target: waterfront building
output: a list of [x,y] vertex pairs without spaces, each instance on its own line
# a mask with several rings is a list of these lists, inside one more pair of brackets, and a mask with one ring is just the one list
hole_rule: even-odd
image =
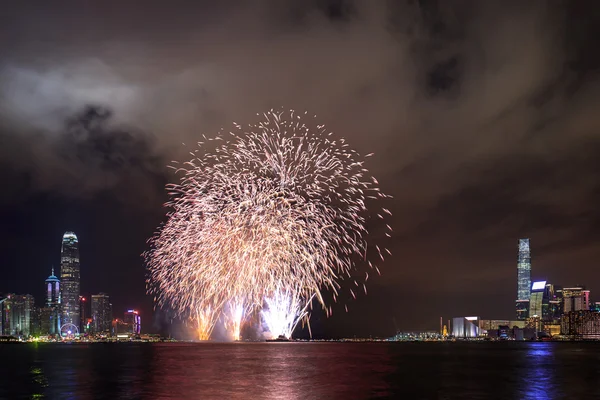
[[483,331],[479,328],[478,317],[457,317],[453,318],[452,325],[452,333],[455,338],[475,338],[479,336]]
[[537,318],[542,319],[542,307],[544,299],[544,295],[546,292],[546,281],[537,281],[532,284],[531,288],[530,301],[529,318]]
[[530,300],[531,274],[531,263],[530,242],[528,238],[519,239],[518,246],[517,275],[517,290],[516,309],[517,319],[524,320],[529,316],[523,313],[524,302]]
[[4,302],[4,315],[3,332],[5,335],[9,335],[21,337],[28,337],[31,333],[31,324],[34,311],[34,300],[33,296],[28,294],[24,295],[9,294]]
[[588,339],[600,339],[600,313],[588,310],[580,310],[578,311],[571,311],[564,314],[561,319],[561,334],[570,336],[575,338]]
[[92,327],[93,333],[110,333],[112,325],[112,306],[108,295],[104,293],[99,293],[99,294],[91,296],[91,305]]
[[61,276],[60,280],[61,288],[60,294],[61,298],[61,314],[60,318],[61,330],[61,334],[65,334],[68,332],[75,334],[79,333],[80,317],[80,306],[79,302],[80,290],[80,265],[78,239],[74,232],[66,232],[63,236],[61,251]]
[[597,312],[600,312],[600,302],[595,302],[590,305],[590,310]]
[[30,315],[30,335],[34,337],[38,337],[42,334],[41,327],[41,308],[37,307],[34,305],[31,310]]
[[39,309],[40,327],[40,335],[54,335],[58,334],[58,325],[57,321],[58,317],[58,313],[56,309],[51,307],[43,307]]
[[538,332],[542,332],[543,330],[542,318],[536,315],[535,316],[529,317],[527,321],[526,328],[528,328],[533,329],[536,333]]
[[518,320],[485,320],[481,319],[483,320],[479,320],[478,325],[481,330],[489,331],[492,330],[498,330],[502,326],[507,326],[511,329],[516,327],[520,328],[524,328],[526,325],[526,321]]
[[585,287],[581,286],[566,288],[562,289],[563,302],[564,306],[563,313],[568,313],[573,311],[588,310],[590,309],[590,291],[585,289]]
[[559,324],[549,323],[545,323],[544,322],[542,331],[551,337],[557,335],[561,334],[561,326],[559,322]]
[[130,309],[125,312],[123,321],[127,327],[127,333],[139,335],[141,332],[141,318],[139,312],[136,310]]
[[112,321],[112,335],[122,339],[125,338],[130,338],[131,334],[131,329],[129,325],[125,323],[122,319],[117,318]]
[[60,286],[60,282],[54,273],[54,268],[52,268],[51,275],[45,280],[46,288],[46,296],[45,307],[40,310],[40,329],[42,334],[47,335],[56,335],[60,333],[60,305],[61,301]]

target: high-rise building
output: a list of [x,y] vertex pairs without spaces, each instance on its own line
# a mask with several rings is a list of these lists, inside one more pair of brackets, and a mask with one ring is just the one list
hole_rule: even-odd
[[104,293],[91,296],[91,305],[92,327],[93,333],[108,333],[111,331],[112,323],[112,311],[109,296]]
[[54,273],[54,268],[52,268],[51,275],[45,280],[46,288],[46,298],[45,307],[40,310],[40,317],[41,333],[45,335],[56,335],[60,333],[60,305],[61,301],[60,286],[60,282]]
[[42,324],[41,317],[41,312],[42,308],[37,307],[34,305],[30,312],[30,335],[35,337],[39,337],[42,333],[41,328],[41,322]]
[[78,242],[77,236],[72,232],[66,232],[63,236],[61,252],[61,289],[60,293],[61,299],[61,316],[60,320],[62,333],[69,331],[73,333],[79,332],[80,318],[80,306],[79,302],[80,290],[80,264]]
[[537,281],[533,283],[531,289],[530,301],[529,318],[533,318],[533,317],[541,319],[544,317],[542,311],[543,307],[544,295],[546,291],[546,281]]
[[123,321],[127,326],[127,333],[136,334],[140,335],[141,331],[141,318],[138,311],[131,309],[125,312]]
[[526,239],[519,239],[518,246],[517,275],[517,291],[516,308],[517,320],[524,320],[528,317],[528,313],[524,311],[530,308],[528,303],[530,299],[531,277],[531,261],[530,244],[529,239],[525,238]]
[[561,319],[561,334],[586,339],[600,339],[600,314],[590,310],[579,310],[577,311],[572,311],[564,313]]
[[552,321],[552,310],[550,302],[555,299],[554,285],[550,283],[546,283],[543,299],[542,306],[542,320],[546,322]]
[[28,294],[24,295],[9,294],[4,304],[4,309],[5,317],[3,326],[4,334],[23,337],[28,337],[31,333],[31,322],[34,305],[34,297]]
[[564,308],[562,312],[567,313],[572,311],[589,310],[590,306],[590,291],[585,289],[582,285],[577,287],[563,288],[562,292]]
[[529,239],[519,239],[517,273],[517,300],[529,300],[530,296],[531,280],[531,262],[530,243]]

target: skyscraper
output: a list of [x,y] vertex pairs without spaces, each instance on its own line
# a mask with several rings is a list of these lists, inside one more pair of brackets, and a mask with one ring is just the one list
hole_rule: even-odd
[[519,239],[517,272],[517,300],[529,300],[530,296],[531,280],[531,263],[530,244],[529,239]]
[[79,333],[80,317],[79,301],[80,289],[80,267],[78,243],[77,236],[72,232],[66,232],[63,236],[61,252],[61,292],[61,329],[72,331],[74,326]]
[[542,319],[543,317],[543,309],[544,295],[546,291],[546,281],[538,281],[533,283],[531,289],[529,316],[531,318],[535,317]]
[[110,332],[112,324],[112,311],[109,296],[104,293],[91,296],[91,305],[92,325],[94,333],[106,333]]
[[141,329],[141,318],[138,311],[131,309],[125,312],[123,321],[127,326],[127,333],[136,334],[140,335]]
[[42,328],[40,333],[45,334],[55,335],[60,333],[60,305],[61,301],[60,290],[60,281],[54,274],[54,268],[52,268],[51,274],[45,281],[47,291],[45,309],[42,309],[40,315]]
[[531,278],[531,259],[529,239],[525,238],[526,239],[519,239],[518,246],[517,278],[517,291],[516,308],[517,320],[524,320],[527,316],[526,309],[530,309],[528,303],[530,298]]
[[590,295],[590,291],[581,286],[576,287],[564,288],[562,292],[563,294],[563,302],[564,308],[563,312],[566,313],[573,311],[589,310],[590,301],[589,300]]
[[31,334],[31,316],[34,305],[34,300],[33,296],[27,294],[23,295],[9,294],[5,302],[5,320],[6,326],[3,327],[5,334],[16,336],[26,337]]

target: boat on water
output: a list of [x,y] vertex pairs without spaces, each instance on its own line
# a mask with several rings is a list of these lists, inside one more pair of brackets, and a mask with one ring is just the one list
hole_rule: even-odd
[[293,341],[289,339],[283,335],[279,335],[278,337],[274,339],[269,339],[265,341],[269,342],[289,342]]

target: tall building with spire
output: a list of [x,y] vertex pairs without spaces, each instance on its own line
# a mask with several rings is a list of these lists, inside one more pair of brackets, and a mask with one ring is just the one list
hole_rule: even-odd
[[52,268],[51,275],[45,280],[46,288],[47,289],[45,306],[41,311],[41,317],[42,333],[45,334],[55,335],[59,333],[61,324],[60,321],[60,306],[61,300],[60,285],[60,281],[55,275],[53,266]]
[[516,308],[517,320],[524,320],[529,316],[531,277],[531,261],[530,242],[528,238],[519,239],[518,246],[517,275],[517,291]]
[[77,236],[72,232],[66,232],[63,236],[61,251],[61,272],[60,285],[61,311],[60,322],[62,331],[75,333],[74,330],[78,332],[80,328],[80,303],[79,299],[80,293],[80,266],[78,242]]

